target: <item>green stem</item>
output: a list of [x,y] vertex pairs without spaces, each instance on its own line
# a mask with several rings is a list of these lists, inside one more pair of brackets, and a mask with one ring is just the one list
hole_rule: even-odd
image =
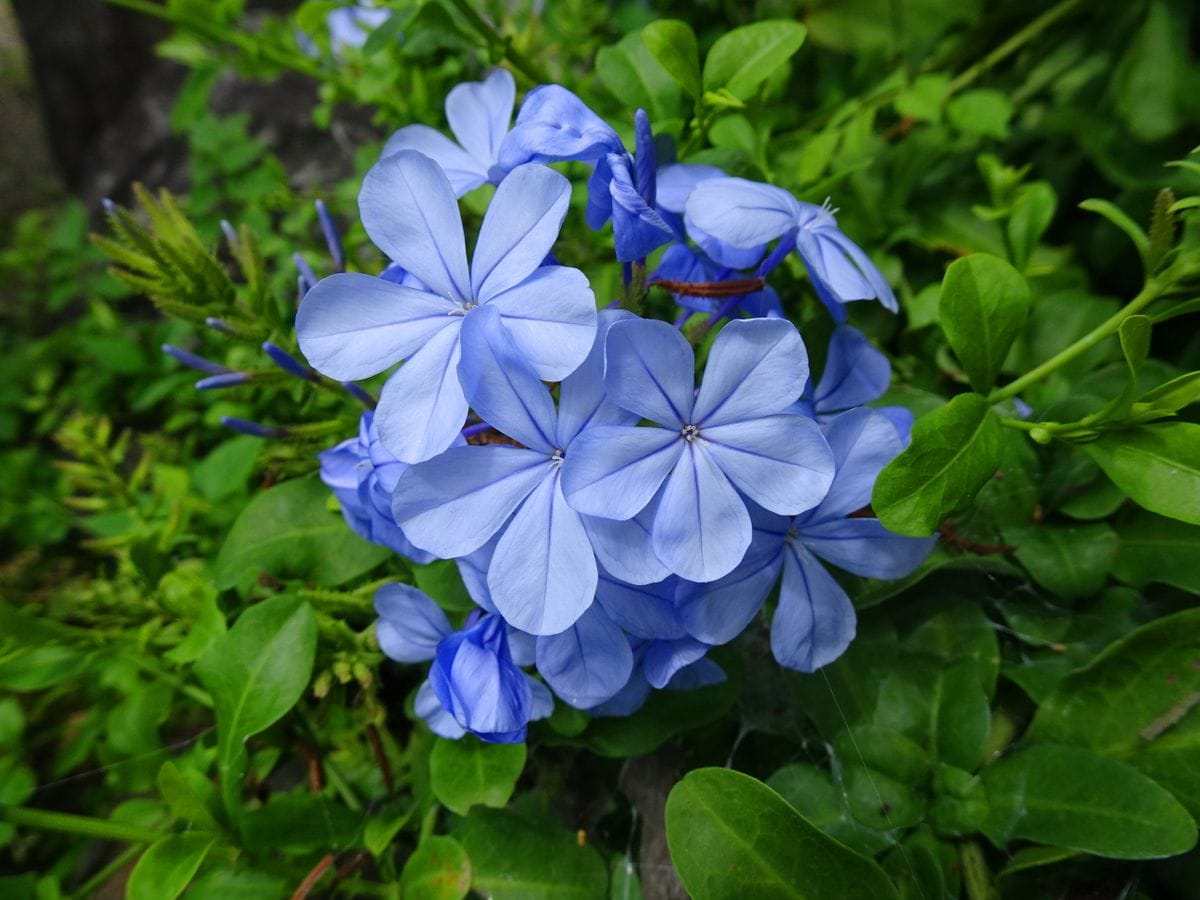
[[123,823],[53,811],[0,806],[0,821],[6,821],[14,825],[132,843],[143,844],[153,843],[162,837],[164,833]]
[[95,896],[99,888],[130,862],[136,856],[142,852],[142,844],[135,844],[126,848],[75,890],[71,896],[75,900],[86,900]]
[[1015,52],[1044,31],[1082,5],[1083,0],[1063,0],[1026,26],[951,81],[947,89],[947,97],[971,85],[977,78]]
[[964,885],[968,900],[996,900],[998,895],[982,849],[978,843],[972,841],[961,844],[959,848],[959,856]]
[[1116,333],[1124,320],[1141,311],[1163,293],[1163,286],[1152,279],[1147,281],[1141,292],[1123,308],[1085,335],[1029,372],[1003,387],[995,390],[986,398],[992,404],[1014,397],[1090,349],[1106,338]]
[[511,38],[504,36],[466,0],[449,0],[449,4],[463,16],[482,37],[492,46],[500,48],[508,60],[527,78],[534,83],[541,84],[548,83],[551,79],[532,62],[513,46]]

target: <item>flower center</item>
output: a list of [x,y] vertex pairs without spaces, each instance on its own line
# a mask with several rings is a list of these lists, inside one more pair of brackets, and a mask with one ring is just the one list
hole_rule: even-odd
[[550,461],[552,466],[561,466],[562,463],[565,457],[565,450],[561,448],[556,448],[551,456]]
[[700,430],[698,426],[693,424],[686,424],[681,430],[681,435],[686,442],[693,442],[700,436]]
[[479,305],[475,301],[461,300],[457,302],[459,305],[449,310],[447,314],[451,316],[462,317]]

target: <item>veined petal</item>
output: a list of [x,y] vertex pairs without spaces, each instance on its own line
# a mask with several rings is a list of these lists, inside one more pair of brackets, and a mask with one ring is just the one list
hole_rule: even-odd
[[510,169],[527,162],[549,162],[567,160],[594,160],[623,147],[616,133],[594,113],[573,93],[558,85],[550,84],[540,86],[527,94],[518,114],[515,125],[502,142],[499,158],[500,165]]
[[554,705],[554,697],[546,685],[531,676],[527,675],[526,679],[531,691],[530,721],[536,721],[548,718],[553,713]]
[[536,664],[538,671],[558,696],[572,707],[583,709],[598,705],[614,696],[627,683],[633,667],[633,657],[628,641],[620,628],[613,623],[598,604],[592,604],[571,627],[558,634],[539,637],[537,641]]
[[765,244],[796,227],[801,210],[799,202],[787,191],[774,186],[737,178],[728,177],[709,179],[697,185],[688,198],[685,207],[687,219],[703,232],[736,248],[750,248]]
[[741,560],[750,544],[751,524],[745,504],[703,446],[698,442],[684,442],[684,449],[665,484],[652,529],[652,546],[656,555],[671,571],[690,581],[709,582],[728,574]]
[[612,175],[609,185],[612,202],[613,231],[616,256],[619,261],[628,262],[644,258],[655,249],[673,240],[675,236],[670,226],[654,208],[649,205],[635,187],[628,158],[624,157],[620,165],[611,165]]
[[394,497],[393,514],[412,543],[443,558],[455,558],[471,553],[496,533],[516,508],[547,475],[549,468],[545,455],[536,451],[500,445],[456,447],[426,462],[410,467],[399,479]]
[[430,681],[426,679],[420,687],[414,701],[414,712],[424,720],[434,734],[447,739],[455,740],[464,736],[467,732],[442,705]]
[[411,150],[424,154],[440,166],[449,181],[456,196],[460,196],[487,182],[488,168],[481,159],[476,158],[442,134],[429,126],[416,124],[404,127],[395,132],[385,144],[381,154],[382,159],[404,150]]
[[651,320],[635,319],[616,323],[610,328],[606,344],[606,364],[605,381],[609,399],[617,405],[663,425],[680,427],[691,421],[694,383],[694,357],[691,347],[679,331],[666,322]]
[[540,482],[517,511],[498,542],[488,573],[488,585],[493,601],[501,615],[516,628],[534,635],[556,634],[570,627],[594,601],[598,571],[594,555],[578,513],[567,507],[556,472]]
[[696,399],[693,421],[704,426],[715,426],[781,412],[801,395],[809,374],[808,356],[799,332],[787,319],[751,319],[729,322],[717,336],[710,351],[703,381]]
[[472,288],[477,301],[484,302],[521,283],[542,264],[558,236],[570,200],[570,184],[564,176],[542,165],[531,164],[517,167],[502,181],[487,210],[474,252],[471,270]]
[[338,273],[323,279],[305,294],[296,317],[296,331],[301,351],[311,366],[329,377],[344,381],[366,378],[384,370],[418,351],[436,334],[454,322],[449,313],[455,305],[444,297],[398,285],[379,278],[357,273]]
[[374,415],[382,445],[403,463],[415,463],[433,457],[450,446],[459,434],[466,416],[468,405],[459,380],[457,368],[460,357],[460,326],[456,324],[437,332],[426,345],[410,357],[386,382]]
[[593,342],[597,317],[594,295],[583,273],[574,268],[545,265],[520,283],[488,300],[488,305],[499,310],[513,343],[541,379],[561,380],[574,371],[586,356]]
[[825,435],[833,455],[835,474],[829,491],[812,517],[813,521],[839,519],[868,505],[878,473],[904,448],[892,422],[880,413],[867,407],[851,410],[836,417],[826,430]]
[[876,518],[845,518],[802,526],[799,539],[813,554],[842,569],[860,576],[883,579],[898,579],[910,574],[928,557],[936,542],[936,536],[917,538],[898,535],[886,529]]
[[825,366],[813,396],[814,407],[824,413],[850,409],[877,399],[887,390],[891,377],[891,368],[886,356],[872,345],[863,333],[849,325],[840,325],[835,329],[830,341]]
[[677,672],[703,658],[709,649],[708,645],[686,636],[678,639],[669,641],[658,640],[651,643],[647,649],[643,661],[643,669],[647,679],[653,687],[663,689]]
[[705,584],[679,583],[676,606],[678,618],[691,636],[710,645],[721,645],[737,637],[755,617],[779,576],[782,564],[782,538],[758,544],[757,533],[744,559],[733,571],[716,581]]
[[448,707],[460,725],[484,739],[496,742],[513,742],[507,736],[519,733],[523,736],[531,706],[532,696],[524,673],[503,654],[472,640],[461,640],[453,649],[453,656],[448,656],[446,643],[439,647],[438,657],[429,677],[443,705]]
[[661,581],[669,576],[669,571],[654,554],[650,542],[650,530],[656,505],[652,503],[631,519],[623,520],[606,519],[593,516],[584,516],[583,521],[598,561],[603,568],[621,581],[634,585],[643,585]]
[[483,82],[462,82],[450,90],[445,101],[445,109],[450,128],[464,148],[487,170],[497,160],[500,146],[508,130],[515,99],[515,82],[512,75],[504,69],[495,69]]
[[766,509],[779,514],[796,514],[817,506],[826,495],[834,476],[833,457],[818,425],[804,416],[780,414],[701,429],[701,440],[713,460],[740,491]]
[[444,613],[436,603],[420,590],[410,585],[389,582],[375,593],[374,606],[380,618],[376,626],[376,634],[380,647],[389,658],[401,662],[421,662],[433,659],[439,642],[453,631]]
[[727,680],[726,673],[717,663],[708,658],[704,657],[677,670],[665,687],[667,690],[680,691],[688,691],[723,683]]
[[494,536],[476,550],[464,556],[455,559],[456,566],[471,599],[486,612],[497,613],[486,583],[487,573],[498,537]]
[[599,310],[595,339],[588,355],[575,371],[561,381],[559,393],[556,446],[566,448],[583,429],[595,425],[636,424],[638,416],[620,408],[607,400],[604,379],[605,355],[605,343],[609,328],[617,321],[635,318],[628,310]]
[[837,246],[853,264],[869,286],[869,292],[865,297],[859,298],[846,297],[845,299],[878,299],[885,308],[893,312],[898,312],[898,305],[891,288],[871,259],[848,237],[837,228],[821,229],[821,239]]
[[436,161],[414,150],[401,150],[377,162],[367,173],[359,196],[360,217],[371,240],[390,258],[429,286],[433,292],[453,300],[471,300],[470,284],[461,219],[453,189]]
[[563,490],[571,507],[587,515],[616,519],[630,519],[649,503],[683,451],[683,441],[677,432],[651,427],[619,426],[596,426],[581,433],[572,444],[563,466]]
[[675,614],[675,597],[678,580],[668,574],[660,582],[641,586],[632,585],[613,578],[608,572],[601,572],[596,595],[597,602],[617,625],[631,636],[647,640],[671,640],[687,636],[687,632]]
[[551,455],[555,449],[556,415],[553,402],[546,387],[515,349],[497,310],[483,305],[467,314],[462,325],[462,356],[458,366],[459,377],[471,406],[485,422],[526,446]]
[[836,659],[845,651],[856,632],[856,614],[849,597],[818,561],[803,548],[790,544],[784,555],[783,577],[779,602],[771,625],[771,643],[773,654],[781,666],[810,673]]
[[657,207],[679,214],[684,212],[687,199],[698,184],[711,179],[725,177],[725,173],[715,166],[677,163],[660,167],[657,173],[656,197]]

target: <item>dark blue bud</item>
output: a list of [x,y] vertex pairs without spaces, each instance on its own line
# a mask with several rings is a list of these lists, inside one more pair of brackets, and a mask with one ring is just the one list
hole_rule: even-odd
[[230,222],[225,219],[221,219],[219,224],[222,232],[227,242],[232,246],[236,247],[238,240],[238,236],[236,230]]
[[267,340],[261,345],[263,350],[278,367],[287,373],[307,381],[316,382],[318,378],[317,374],[282,348]]
[[224,366],[175,346],[163,343],[160,347],[164,353],[192,369],[208,373],[213,375],[226,374],[233,371]]
[[221,424],[233,430],[250,436],[277,439],[287,437],[289,433],[287,428],[279,426],[270,426],[231,416],[222,416],[220,420]]
[[299,273],[300,279],[300,290],[301,298],[310,289],[315,285],[318,279],[313,271],[307,262],[299,252],[293,254],[293,261]]
[[348,394],[360,402],[366,408],[372,410],[377,406],[377,399],[368,391],[353,382],[341,382],[342,386]]
[[229,371],[225,373],[211,376],[200,380],[195,383],[195,388],[199,390],[221,389],[245,384],[252,380],[250,373]]
[[327,245],[334,263],[334,271],[341,272],[345,270],[345,257],[341,239],[336,226],[323,201],[319,199],[314,202],[316,210]]
[[100,201],[102,208],[106,214],[112,215],[116,213],[118,208],[114,201],[107,197],[103,197]]

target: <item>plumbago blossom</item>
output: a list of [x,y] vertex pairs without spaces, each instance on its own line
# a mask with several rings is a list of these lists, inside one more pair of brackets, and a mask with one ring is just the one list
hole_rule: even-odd
[[[509,130],[515,88],[511,75],[500,71],[452,90],[445,109],[458,144],[422,125],[398,130],[364,181],[359,210],[368,235],[390,260],[381,276],[341,272],[317,282],[305,293],[296,322],[300,348],[316,371],[348,383],[400,366],[387,378],[377,409],[363,415],[359,436],[321,454],[322,472],[352,529],[418,562],[453,559],[477,608],[453,623],[431,598],[410,585],[388,584],[376,594],[379,645],[392,660],[431,663],[413,705],[440,736],[516,742],[559,701],[597,716],[631,714],[657,689],[690,690],[725,679],[709,650],[739,637],[780,584],[771,624],[771,649],[782,666],[810,672],[840,656],[855,633],[854,604],[826,564],[863,577],[901,578],[924,560],[934,540],[893,536],[869,512],[875,476],[903,448],[911,418],[902,411],[868,409],[889,387],[889,362],[858,330],[835,327],[821,377],[810,377],[807,349],[768,278],[788,253],[799,252],[818,297],[841,323],[847,301],[875,298],[894,311],[892,290],[864,253],[837,229],[832,212],[712,167],[660,161],[648,116],[637,110],[632,154],[610,126],[562,86],[546,85],[529,92]],[[553,262],[552,249],[567,212],[570,184],[546,164],[569,160],[591,162],[586,219],[595,230],[611,220],[616,256],[626,274],[664,246],[652,274],[683,308],[674,325],[613,309],[599,311],[583,273]],[[456,197],[487,181],[497,185],[469,264]],[[682,326],[698,312],[716,329],[701,372]]]

